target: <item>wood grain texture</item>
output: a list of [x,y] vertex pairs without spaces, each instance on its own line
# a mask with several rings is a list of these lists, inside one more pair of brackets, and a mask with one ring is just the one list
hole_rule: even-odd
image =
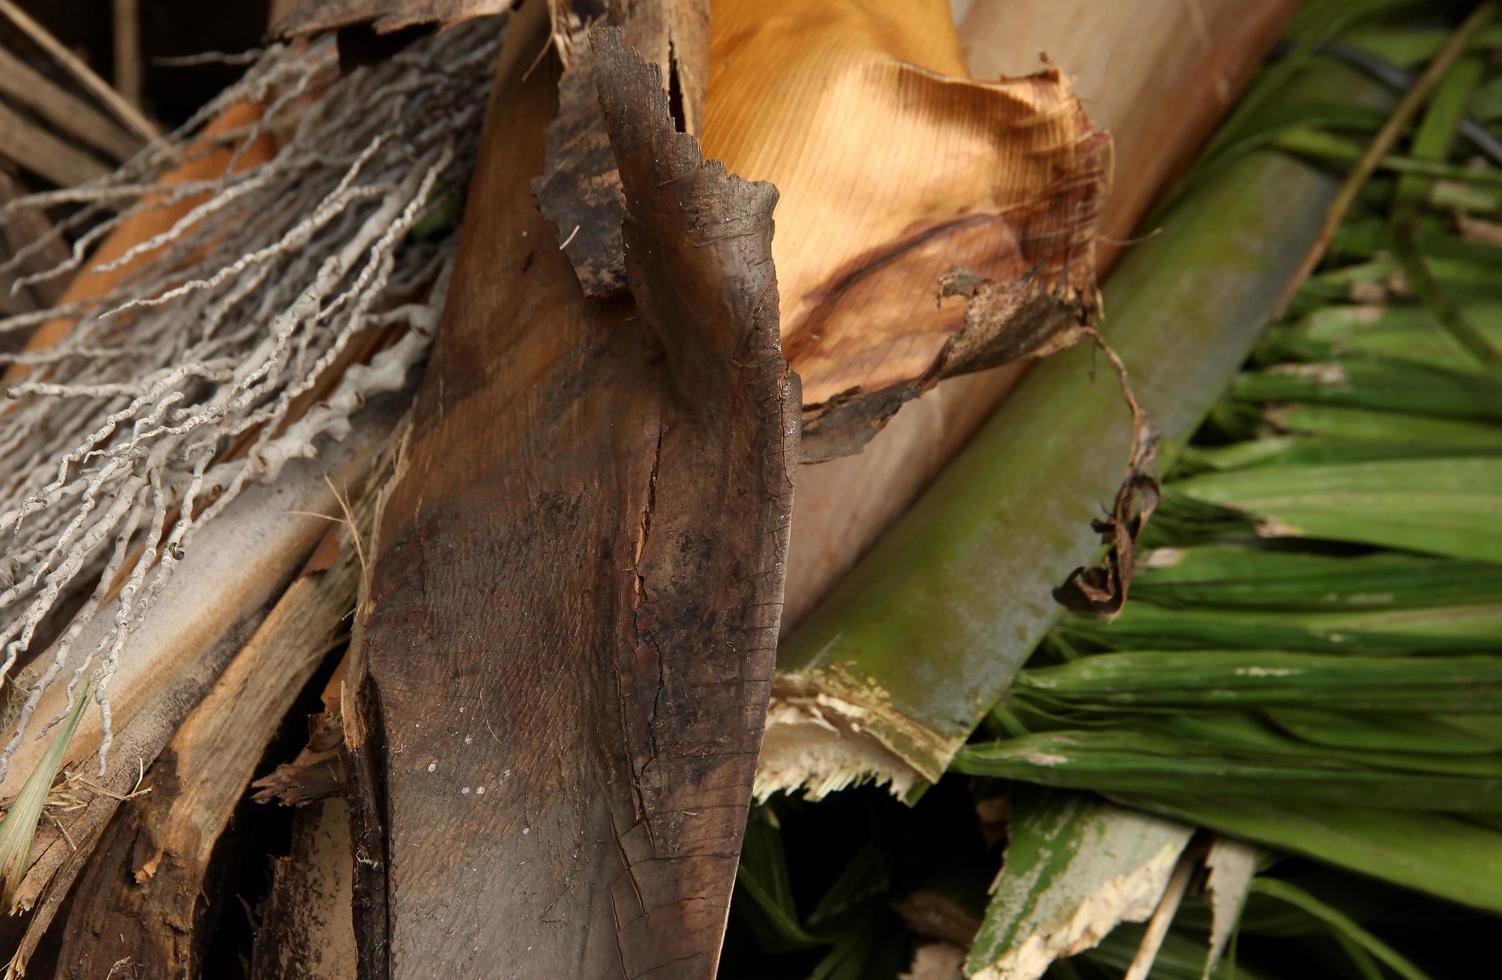
[[10,51],[0,48],[0,92],[11,102],[28,108],[63,133],[71,136],[105,153],[117,163],[126,160],[144,145],[144,141],[137,135],[126,130],[84,100],[74,95]]
[[0,153],[26,170],[58,186],[68,187],[102,177],[109,172],[109,168],[92,154],[55,135],[48,129],[0,103]]
[[1170,179],[1191,160],[1203,139],[1234,102],[1262,58],[1300,4],[1294,0],[1120,0],[1108,4],[1063,0],[975,0],[960,29],[966,60],[976,78],[989,78],[1029,70],[1043,51],[1072,81],[1098,124],[1111,129],[1115,143],[1117,181],[1101,217],[1101,264],[1109,265]]
[[[1122,0],[1104,5],[1096,0],[975,0],[957,35],[973,77],[984,79],[1033,69],[1042,51],[1069,76],[1095,122],[1111,130],[1115,143],[1115,182],[1100,214],[1097,261],[1104,276],[1149,206],[1208,135],[1298,5],[1296,0],[1270,0],[1249,5],[1237,0]],[[1016,364],[948,379],[909,404],[860,453],[801,470],[786,588],[784,632],[797,624],[947,464],[1025,372]],[[1203,13],[1203,33],[1190,17]]]
[[379,804],[387,837],[377,842],[355,808],[364,877],[384,871],[384,890],[365,907],[365,922],[384,912],[385,940],[359,927],[367,973],[397,977],[712,977],[738,859],[774,656],[797,433],[797,384],[779,353],[770,248],[773,189],[732,179],[673,126],[659,78],[610,34],[596,47],[596,76],[628,206],[623,238],[632,300],[587,301],[522,179],[542,171],[545,129],[556,109],[557,60],[532,66],[549,27],[524,7],[505,42],[445,314],[382,519],[373,585],[344,703],[353,776]]
[[255,936],[250,975],[258,980],[356,980],[357,957],[352,912],[353,857],[348,803],[334,797],[304,808],[295,815],[289,854],[273,859],[273,881],[270,895],[260,909],[260,926]]
[[518,0],[304,0],[287,15],[273,22],[271,34],[278,37],[291,37],[367,24],[377,33],[387,34],[413,27],[434,24],[446,26],[478,17],[498,15],[510,10]]
[[[113,741],[106,774],[92,778],[107,791],[61,818],[71,841],[48,821],[40,825],[28,872],[16,900],[19,908],[34,910],[18,956],[22,964],[31,955],[86,863],[92,847],[119,807],[118,795],[129,792],[139,779],[139,765],[151,765],[275,605],[328,528],[327,521],[311,515],[339,513],[332,485],[348,486],[370,472],[400,413],[402,399],[383,395],[352,419],[352,430],[341,443],[320,442],[318,459],[292,461],[275,484],[250,486],[213,522],[205,527],[173,577],[172,600],[154,604],[128,640],[112,683]],[[47,720],[67,704],[63,684],[46,691],[0,786],[0,796],[14,795],[48,743],[39,736]],[[88,712],[70,745],[65,765],[92,773],[103,729],[97,712]],[[72,657],[95,647],[116,613],[108,606],[84,629]]]
[[[253,801],[297,807],[288,854],[274,859],[271,891],[259,910],[250,974],[259,980],[300,980],[306,976],[329,980],[356,980],[362,960],[355,936],[355,840],[352,829],[348,767],[345,762],[342,701],[351,657],[348,647],[322,692],[323,711],[308,718],[309,740],[293,762],[281,764],[273,773],[253,783]],[[384,901],[379,907],[384,921]]]

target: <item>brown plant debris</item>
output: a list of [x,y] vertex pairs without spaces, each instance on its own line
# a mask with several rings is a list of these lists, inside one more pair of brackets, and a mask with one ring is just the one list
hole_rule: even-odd
[[212,855],[256,768],[292,702],[327,653],[353,603],[359,570],[351,549],[332,565],[319,566],[331,548],[319,548],[305,567],[145,774],[144,798],[119,809],[96,842],[90,840],[86,866],[72,895],[62,939],[59,978],[107,976],[113,964],[128,959],[142,976],[199,976],[211,932],[207,896],[216,893]]
[[1160,485],[1153,472],[1158,436],[1132,391],[1126,367],[1115,352],[1093,327],[1086,334],[1108,358],[1117,374],[1131,415],[1132,439],[1126,471],[1107,518],[1092,521],[1091,528],[1099,534],[1108,551],[1099,565],[1077,568],[1052,593],[1054,599],[1072,611],[1114,618],[1125,606],[1135,566],[1137,541],[1156,507],[1160,496]]
[[[623,29],[627,45],[660,70],[670,97],[670,109],[680,131],[697,135],[703,113],[709,58],[709,0],[548,0],[552,40],[564,67],[559,83],[559,109],[548,129],[547,163],[532,185],[542,211],[556,226],[556,241],[568,257],[586,295],[599,298],[622,292],[627,287],[620,231],[624,210],[620,181],[600,113],[588,34],[592,26],[609,25]],[[339,29],[342,55],[347,48],[358,58],[380,58],[395,52],[410,29],[434,25],[445,26],[475,17],[507,13],[517,0],[308,0],[272,32],[285,37]]]
[[[1046,351],[1050,332],[1071,336],[1095,320],[1095,227],[1109,181],[1111,138],[1093,128],[1064,76],[1051,65],[1032,75],[985,83],[969,80],[947,0],[717,0],[710,21],[707,0],[550,0],[551,37],[563,67],[556,115],[548,129],[547,161],[532,187],[586,296],[607,297],[624,289],[619,181],[599,117],[587,31],[593,23],[619,26],[630,46],[659,68],[678,130],[701,137],[708,153],[735,174],[776,184],[783,202],[777,216],[784,230],[773,247],[780,288],[783,349],[804,384],[802,455],[813,462],[857,453],[902,405],[949,376],[1004,364],[1018,349]],[[318,0],[297,31],[367,23],[385,31],[508,6],[433,0]],[[982,315],[971,316],[972,296],[944,290],[933,304],[937,283],[957,265],[990,282]]]
[[293,761],[280,765],[268,775],[252,783],[254,801],[262,803],[276,802],[286,806],[300,806],[339,795],[347,783],[347,767],[344,760],[344,743],[341,714],[325,712],[310,719],[309,742]]
[[356,943],[351,912],[353,867],[348,804],[335,797],[301,810],[295,814],[289,853],[272,859],[272,883],[270,893],[260,909],[249,975],[260,980],[356,980]]
[[[350,656],[347,650],[321,694],[324,710],[308,719],[309,735],[307,743],[294,760],[280,765],[269,774],[252,783],[253,801],[261,803],[277,802],[287,806],[301,806],[342,794],[348,786],[348,765],[345,758],[342,701],[343,684],[349,668]],[[363,578],[368,573],[362,545],[356,544]],[[309,567],[315,566],[319,557],[316,553]]]
[[[712,24],[710,97],[702,134],[706,151],[739,175],[775,182],[781,196],[774,253],[779,279],[784,353],[803,381],[803,458],[821,460],[858,452],[901,405],[950,375],[1002,364],[1020,350],[1041,349],[1050,330],[1067,334],[1092,322],[1095,309],[1095,225],[1108,184],[1110,138],[1092,127],[1066,79],[1053,66],[1024,77],[982,83],[969,80],[946,0],[837,0],[716,0]],[[980,297],[950,288],[934,302],[942,278],[958,265],[987,281],[982,310],[971,310]]]
[[541,173],[561,63],[551,55],[533,67],[549,26],[525,5],[509,32],[471,193],[447,307],[380,524],[367,617],[356,639],[344,709],[356,800],[357,900],[365,970],[379,976],[488,975],[499,962],[520,975],[671,978],[713,975],[736,869],[773,668],[798,424],[797,383],[779,353],[771,249],[773,187],[732,178],[675,125],[661,80],[611,29],[594,35],[594,75],[627,205],[623,242],[631,298],[588,302],[520,176]]

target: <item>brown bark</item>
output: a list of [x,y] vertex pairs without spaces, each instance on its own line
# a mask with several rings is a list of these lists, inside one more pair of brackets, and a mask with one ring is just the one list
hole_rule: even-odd
[[591,24],[607,24],[621,28],[627,45],[658,68],[670,94],[669,107],[680,130],[698,136],[703,116],[709,64],[709,0],[549,0],[555,44],[565,67],[559,83],[559,111],[549,128],[545,170],[533,185],[542,212],[555,223],[560,247],[569,256],[585,294],[599,298],[627,288],[621,233],[625,208],[619,177],[597,98],[592,49],[587,39]]
[[206,939],[204,924],[209,895],[217,891],[207,883],[213,850],[289,706],[338,637],[356,595],[359,568],[353,549],[349,548],[329,567],[319,569],[316,561],[294,582],[148,771],[141,795],[125,803],[104,834],[73,897],[60,958],[60,976],[85,978],[107,975],[112,965],[127,960],[141,974],[156,977],[196,977]]
[[[730,178],[675,129],[658,79],[609,34],[596,44],[596,80],[625,191],[627,279],[637,300],[587,301],[521,177],[541,173],[559,66],[551,56],[529,73],[548,26],[524,7],[507,40],[468,206],[449,300],[383,517],[370,603],[344,704],[354,780],[365,788],[354,827],[364,878],[384,871],[384,896],[371,895],[364,922],[383,917],[389,937],[358,928],[367,970],[382,976],[712,976],[733,882],[770,682],[797,434],[797,387],[779,353],[770,247],[773,189]],[[375,840],[371,816],[385,824],[385,842]]]
[[297,812],[289,855],[274,859],[272,891],[260,910],[250,975],[258,980],[355,980],[357,959],[352,914],[353,863],[348,804],[340,798],[328,799]]

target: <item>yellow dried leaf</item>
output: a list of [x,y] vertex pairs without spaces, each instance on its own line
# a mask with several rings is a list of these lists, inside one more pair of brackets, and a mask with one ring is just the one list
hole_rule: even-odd
[[[1047,348],[1049,340],[1090,318],[1094,302],[1094,227],[1107,184],[1110,138],[1092,128],[1066,80],[1052,66],[1025,77],[980,84],[968,78],[946,0],[828,0],[714,0],[709,95],[702,138],[706,153],[744,177],[773,181],[781,194],[773,249],[779,284],[784,352],[804,381],[804,457],[826,458],[856,451],[901,404],[945,376],[1026,357]],[[964,295],[941,296],[940,278],[958,267],[1005,289],[1010,298],[990,315],[968,317]]]

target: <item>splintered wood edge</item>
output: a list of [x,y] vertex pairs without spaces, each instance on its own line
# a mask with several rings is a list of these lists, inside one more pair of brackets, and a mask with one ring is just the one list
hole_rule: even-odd
[[922,780],[922,776],[861,725],[869,716],[860,706],[835,698],[817,698],[801,703],[773,695],[769,708],[753,791],[756,800],[763,803],[778,792],[797,793],[815,801],[849,786],[868,784],[887,787],[893,796],[903,800]]
[[[689,25],[707,23],[707,0],[626,1],[614,10],[605,28],[578,13],[567,0],[549,0],[553,47],[564,67],[559,83],[559,109],[548,127],[545,171],[531,183],[541,213],[554,225],[560,250],[564,251],[586,296],[599,299],[624,292],[627,282],[621,224],[626,215],[617,158],[607,135],[596,78],[596,59],[609,59],[603,70],[611,82],[626,68],[619,50],[630,47],[658,72],[652,83],[662,90],[661,115],[695,136],[703,113],[704,85],[701,80],[707,73],[707,28],[700,31]],[[609,52],[596,45],[602,30],[614,33]],[[669,104],[667,90],[677,93],[677,103]],[[653,105],[653,119],[660,107]]]
[[853,785],[871,784],[886,787],[897,799],[908,799],[914,790],[937,780],[964,741],[943,739],[893,706],[889,695],[872,681],[860,682],[836,666],[804,672],[780,672],[775,676],[753,795],[762,802],[779,791],[798,792],[814,800]]

